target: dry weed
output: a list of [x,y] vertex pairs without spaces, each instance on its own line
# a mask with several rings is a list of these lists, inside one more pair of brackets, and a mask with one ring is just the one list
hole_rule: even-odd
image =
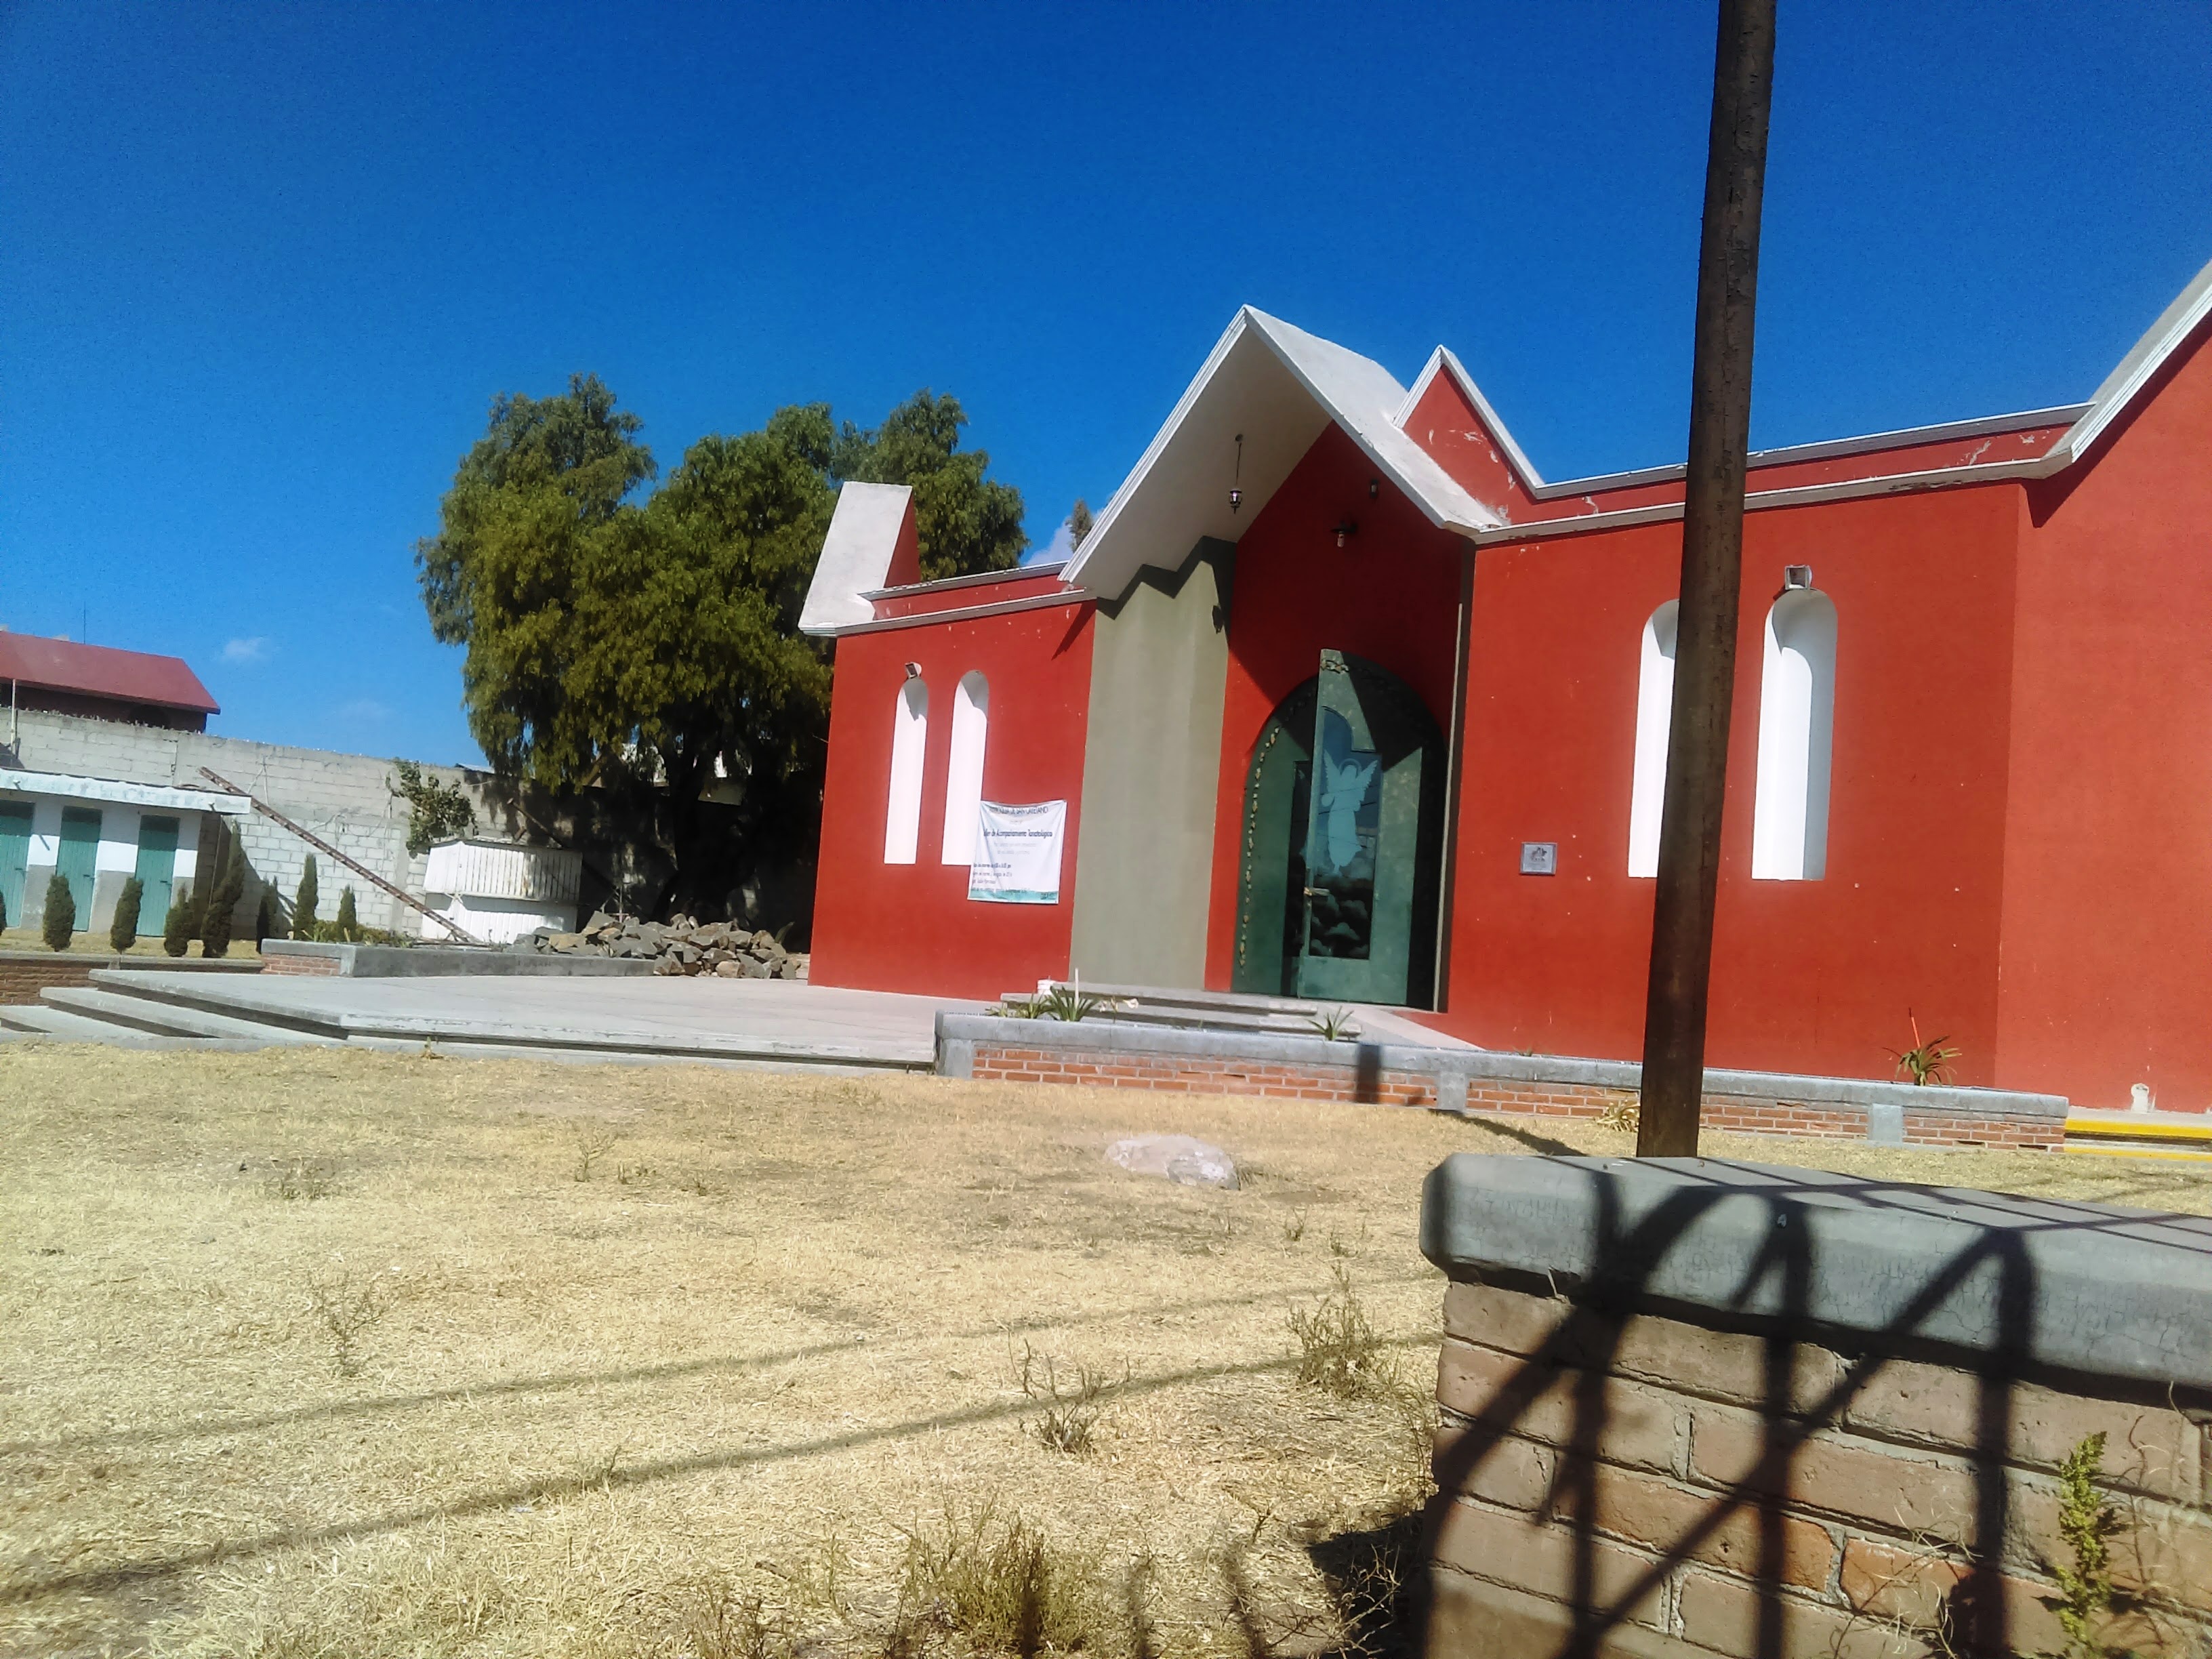
[[353,1377],[359,1373],[359,1338],[383,1320],[387,1304],[373,1280],[356,1285],[349,1272],[343,1270],[330,1277],[309,1276],[307,1292],[312,1317],[329,1341],[335,1371],[342,1377]]

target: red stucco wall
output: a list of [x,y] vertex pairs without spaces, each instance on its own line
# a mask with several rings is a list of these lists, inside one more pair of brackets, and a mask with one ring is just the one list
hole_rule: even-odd
[[[960,622],[849,635],[838,641],[811,975],[815,983],[987,999],[1067,972],[1092,637],[1089,606],[1071,605]],[[962,675],[981,671],[991,685],[982,797],[1011,804],[1065,799],[1068,804],[1059,903],[1049,906],[970,902],[966,866],[939,862],[955,690]],[[921,665],[930,695],[917,861],[910,866],[884,863],[894,707],[909,660]]]
[[[1321,650],[1331,647],[1368,659],[1405,680],[1424,702],[1441,732],[1449,732],[1462,548],[1457,538],[1437,530],[1385,479],[1373,498],[1367,493],[1376,471],[1350,439],[1333,426],[1325,430],[1238,542],[1233,575],[1207,958],[1207,985],[1226,990],[1232,982],[1245,787],[1251,756],[1268,715],[1298,684],[1317,674]],[[1349,520],[1359,528],[1339,550],[1333,526]]]
[[2130,1084],[2148,1083],[2161,1109],[2204,1110],[2212,1091],[2212,347],[2203,334],[2084,465],[2026,494],[2014,689],[2014,811],[2006,848],[2001,1082],[2057,1090],[2088,1107],[2126,1106]]
[[[1908,1008],[1927,1034],[1956,1038],[1960,1082],[1991,1082],[1996,1052],[1996,952],[2000,908],[2015,489],[1996,487],[1753,514],[1747,523],[1741,618],[1708,1052],[1712,1064],[1858,1076],[1887,1075],[1887,1050],[1908,1046]],[[1679,586],[1679,524],[1482,550],[1476,568],[1447,1028],[1488,1047],[1632,1059],[1640,1054],[1653,884],[1626,874],[1640,640],[1647,618]],[[1754,881],[1749,877],[1764,624],[1788,563],[1808,563],[1839,614],[1827,873],[1818,882]],[[1557,876],[1518,874],[1523,841],[1559,843]]]

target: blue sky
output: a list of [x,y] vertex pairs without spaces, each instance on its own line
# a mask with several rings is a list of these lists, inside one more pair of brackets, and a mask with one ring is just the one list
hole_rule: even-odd
[[[1373,355],[1407,380],[1439,340],[1454,347],[1549,477],[1680,459],[1712,42],[1709,5],[842,7],[133,4],[13,0],[0,9],[0,625],[185,656],[217,695],[228,733],[441,761],[477,758],[459,706],[458,655],[431,642],[414,587],[410,551],[497,391],[556,392],[572,370],[597,371],[638,414],[664,470],[702,433],[750,428],[784,402],[823,399],[865,424],[921,385],[957,393],[1042,544],[1079,494],[1103,504],[1242,301]],[[1754,441],[1775,445],[2082,398],[2212,250],[2212,9],[2199,0],[1984,6],[1783,0],[1761,287]]]

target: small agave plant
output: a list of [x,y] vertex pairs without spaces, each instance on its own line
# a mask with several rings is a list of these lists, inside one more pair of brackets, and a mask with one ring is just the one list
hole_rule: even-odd
[[1923,1041],[1915,1017],[1908,1011],[1913,1045],[1904,1051],[1891,1051],[1899,1077],[1910,1076],[1915,1085],[1948,1085],[1954,1078],[1950,1062],[1960,1056],[1961,1049],[1949,1046],[1947,1036]]
[[1055,982],[1044,985],[1033,995],[1006,999],[993,1012],[1007,1018],[1077,1022],[1101,1010],[1116,1006],[1112,999],[1082,991],[1079,986]]
[[1352,1041],[1360,1035],[1360,1028],[1350,1007],[1339,1007],[1322,1011],[1312,1016],[1309,1022],[1316,1033],[1329,1042]]

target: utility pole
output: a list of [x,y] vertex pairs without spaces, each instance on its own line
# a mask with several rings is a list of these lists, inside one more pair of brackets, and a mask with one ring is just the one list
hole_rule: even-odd
[[1759,230],[1775,42],[1775,0],[1721,0],[1698,284],[1674,678],[1656,891],[1638,1144],[1639,1156],[1694,1156],[1698,1151],[1713,925],[1734,682]]

